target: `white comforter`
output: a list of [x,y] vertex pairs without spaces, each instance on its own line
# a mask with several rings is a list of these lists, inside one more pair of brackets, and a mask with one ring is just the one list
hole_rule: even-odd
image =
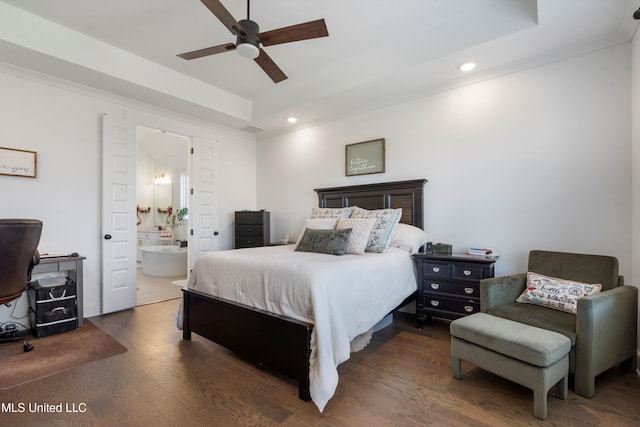
[[335,392],[338,382],[337,366],[348,359],[350,354],[350,343],[354,338],[370,329],[416,289],[416,279],[413,262],[409,252],[393,247],[382,254],[346,255],[340,256],[294,251],[294,245],[222,251],[206,254],[198,260],[189,279],[187,287],[227,299],[314,324],[310,363],[310,395],[321,412]]

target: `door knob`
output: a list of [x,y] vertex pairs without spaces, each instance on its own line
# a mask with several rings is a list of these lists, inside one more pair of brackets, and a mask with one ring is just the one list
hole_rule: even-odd
[[218,236],[219,234],[219,232],[218,231],[214,231],[213,234],[214,236]]
[[105,240],[109,240],[113,237],[109,234],[105,234],[104,237]]

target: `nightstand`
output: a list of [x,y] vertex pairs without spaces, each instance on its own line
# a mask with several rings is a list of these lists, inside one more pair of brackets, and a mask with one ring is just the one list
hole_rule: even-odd
[[428,254],[418,253],[413,255],[418,273],[418,295],[416,303],[416,312],[419,329],[423,326],[426,319],[432,316],[451,320],[466,316],[480,311],[480,291],[479,286],[482,279],[494,277],[494,265],[497,259],[493,257],[479,256],[460,254]]

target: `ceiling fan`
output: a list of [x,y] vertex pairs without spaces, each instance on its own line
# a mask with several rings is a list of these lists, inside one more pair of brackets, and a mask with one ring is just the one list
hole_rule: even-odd
[[254,60],[275,83],[288,79],[284,73],[260,46],[268,46],[328,36],[328,32],[324,19],[317,20],[260,33],[258,24],[250,19],[250,0],[247,0],[247,19],[237,21],[218,0],[200,0],[236,37],[236,43],[229,43],[180,54],[176,56],[189,60],[233,50],[237,50],[241,56]]

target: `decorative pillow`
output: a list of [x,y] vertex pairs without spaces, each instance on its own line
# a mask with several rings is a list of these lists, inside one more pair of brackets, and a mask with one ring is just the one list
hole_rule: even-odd
[[303,236],[304,232],[306,228],[318,229],[327,230],[332,230],[336,227],[338,220],[337,218],[315,218],[313,219],[306,219],[302,230],[300,233],[296,243],[299,243]]
[[348,240],[351,233],[351,229],[332,230],[319,230],[308,228],[304,232],[303,236],[295,250],[297,251],[312,252],[336,255],[343,255],[346,249]]
[[376,218],[340,218],[336,226],[336,229],[352,229],[345,253],[360,255],[364,253],[370,237],[373,228],[376,222]]
[[390,209],[368,210],[355,206],[351,215],[352,218],[376,218],[376,223],[371,234],[367,245],[366,252],[373,252],[380,253],[385,251],[389,246],[392,234],[402,215],[402,209]]
[[352,212],[353,207],[338,208],[324,208],[314,207],[310,218],[349,218]]
[[527,277],[526,289],[516,300],[516,302],[535,304],[554,309],[576,314],[577,310],[577,300],[582,297],[596,294],[600,292],[601,288],[601,284],[589,284],[545,276],[536,273],[528,272]]
[[408,251],[412,254],[418,252],[421,247],[428,242],[432,241],[429,235],[423,230],[417,227],[408,224],[398,223],[392,235],[390,246],[396,247]]

